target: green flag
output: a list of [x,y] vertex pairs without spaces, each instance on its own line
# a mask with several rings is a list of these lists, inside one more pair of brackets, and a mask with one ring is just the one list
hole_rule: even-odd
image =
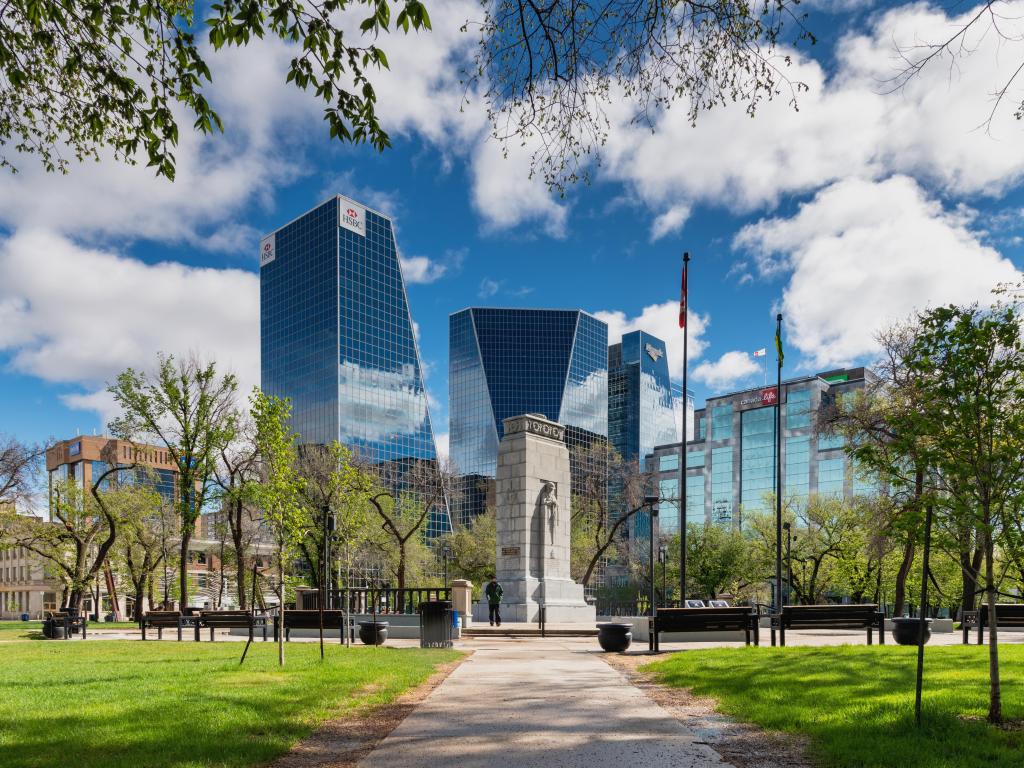
[[784,359],[784,355],[781,337],[781,329],[778,327],[775,337],[775,345],[777,353],[778,363],[779,367],[782,367]]

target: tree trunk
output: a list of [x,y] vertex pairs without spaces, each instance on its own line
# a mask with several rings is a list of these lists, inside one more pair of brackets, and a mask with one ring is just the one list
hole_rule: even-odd
[[143,612],[143,604],[145,592],[145,585],[147,580],[144,576],[142,579],[135,583],[135,601],[133,615],[134,621],[138,621],[142,618]]
[[979,547],[971,550],[969,540],[961,549],[959,555],[963,588],[963,607],[966,612],[975,610],[977,603],[977,593],[978,575],[982,563],[983,549]]
[[399,590],[404,589],[406,577],[406,545],[404,541],[399,543],[399,560],[396,573],[397,585]]
[[183,526],[182,531],[182,538],[180,546],[179,592],[180,607],[183,612],[188,605],[189,599],[188,574],[189,558],[188,556],[191,537],[191,526]]
[[278,612],[279,618],[278,648],[279,666],[283,667],[284,663],[285,607],[285,593],[283,559],[283,547],[278,554],[278,570],[279,608]]
[[235,512],[235,524],[231,525],[231,531],[236,557],[236,581],[239,610],[247,610],[247,598],[246,587],[247,565],[244,551],[242,525],[242,516],[244,512],[242,503],[238,500]]
[[985,557],[985,580],[989,625],[989,661],[990,683],[990,699],[988,717],[989,722],[997,724],[1002,722],[1001,701],[1001,690],[998,651],[998,628],[995,610],[996,600],[996,589],[994,575],[994,549],[989,512],[986,508],[985,515],[984,545]]
[[903,615],[906,598],[906,583],[913,564],[915,552],[915,540],[913,534],[909,534],[904,548],[902,560],[895,579],[895,590],[893,606],[893,616],[898,617]]

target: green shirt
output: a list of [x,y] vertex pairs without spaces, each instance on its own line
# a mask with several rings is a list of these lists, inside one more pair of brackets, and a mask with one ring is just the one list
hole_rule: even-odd
[[489,582],[485,588],[485,594],[489,604],[500,604],[503,593],[503,590],[500,584],[496,582]]

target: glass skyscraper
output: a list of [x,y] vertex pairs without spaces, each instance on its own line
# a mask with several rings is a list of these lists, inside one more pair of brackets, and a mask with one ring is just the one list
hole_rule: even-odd
[[[261,350],[262,388],[267,394],[291,398],[294,428],[303,444],[328,444],[337,440],[370,462],[436,461],[437,457],[418,350],[391,219],[338,195],[263,238],[260,245],[261,283]],[[447,511],[436,513],[429,526],[431,535],[450,528]]]
[[569,448],[608,438],[608,332],[606,324],[581,310],[470,308],[450,315],[449,395],[450,449],[455,468],[467,480],[458,518],[464,523],[483,510],[486,481],[496,476],[498,444],[503,434],[503,419],[533,412],[566,425]]

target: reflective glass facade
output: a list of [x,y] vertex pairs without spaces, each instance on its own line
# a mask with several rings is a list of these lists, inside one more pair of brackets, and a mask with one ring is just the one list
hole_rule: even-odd
[[[450,450],[453,463],[461,474],[478,482],[495,477],[498,445],[503,433],[503,419],[528,413],[537,413],[565,425],[570,446],[608,438],[608,337],[606,324],[583,311],[573,310],[471,308],[450,315],[449,384]],[[467,521],[482,510],[478,500],[459,511],[459,519]]]
[[[858,389],[874,374],[861,368],[832,371],[783,383],[781,398],[772,386],[709,398],[705,407],[694,414],[698,437],[687,444],[687,517],[695,523],[694,513],[704,521],[742,526],[745,515],[768,511],[765,502],[775,490],[776,468],[774,455],[776,406],[765,404],[781,399],[782,415],[782,495],[791,503],[801,504],[814,494],[848,499],[878,491],[877,479],[860,476],[847,463],[841,438],[819,433],[818,413],[845,393]],[[647,468],[659,475],[657,480],[678,479],[678,443],[657,446],[647,460]],[[706,423],[709,427],[706,433],[699,427]]]
[[673,410],[673,402],[666,347],[661,339],[640,330],[623,335],[621,343],[610,345],[608,352],[608,435],[610,443],[623,458],[630,460],[641,458],[652,452],[655,446],[678,441],[679,435]]
[[774,491],[776,479],[775,472],[775,430],[776,410],[773,406],[743,411],[741,417],[741,462],[741,487],[740,502],[744,510],[758,512],[765,510],[770,502],[770,496]]
[[[337,440],[372,462],[436,461],[436,454],[421,366],[391,220],[346,198],[334,197],[261,240],[261,344],[262,388],[266,393],[292,399],[293,426],[303,444],[327,444]],[[438,512],[431,521],[430,534],[448,529],[447,512]]]

